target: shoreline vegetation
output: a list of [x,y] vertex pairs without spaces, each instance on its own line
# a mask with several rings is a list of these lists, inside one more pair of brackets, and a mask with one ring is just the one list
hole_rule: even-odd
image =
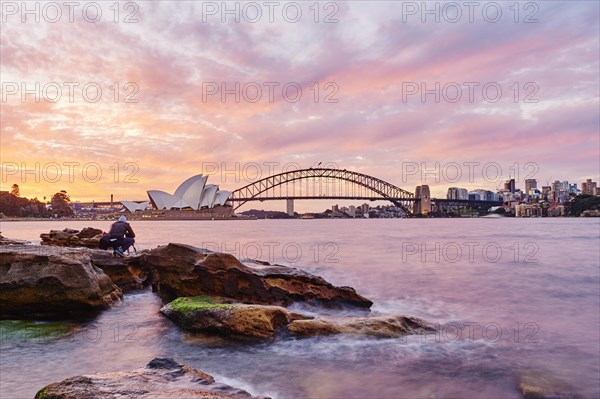
[[[371,314],[372,301],[347,286],[335,286],[322,278],[297,268],[256,260],[241,260],[232,255],[179,243],[171,243],[124,257],[113,257],[110,252],[96,249],[100,229],[88,227],[80,231],[74,229],[54,230],[40,235],[43,245],[34,245],[23,241],[0,238],[0,331],[9,338],[25,331],[25,337],[35,335],[36,331],[49,331],[59,339],[66,323],[79,319],[93,320],[101,313],[125,300],[123,294],[150,287],[162,301],[162,306],[158,311],[178,328],[191,334],[211,335],[243,344],[259,342],[265,344],[277,341],[336,335],[363,336],[373,339],[398,339],[411,334],[435,334],[438,325],[412,316]],[[166,395],[173,399],[214,397],[224,399],[267,398],[253,395],[243,390],[216,383],[212,376],[169,358],[154,358],[144,367],[136,370],[71,377],[40,388],[35,399],[107,398],[126,393],[129,398],[141,398],[150,395]],[[518,376],[516,390],[525,398],[574,398],[571,386],[558,386],[553,376],[524,374]],[[304,314],[287,308],[294,304],[301,304]]]

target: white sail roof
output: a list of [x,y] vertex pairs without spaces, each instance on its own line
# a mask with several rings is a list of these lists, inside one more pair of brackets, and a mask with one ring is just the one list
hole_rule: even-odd
[[127,201],[121,201],[121,203],[129,212],[133,213],[137,211],[141,211],[146,210],[149,204],[149,201],[145,201],[138,203],[139,202]]
[[214,205],[221,205],[221,206],[225,205],[231,193],[230,191],[218,191],[214,202]]
[[218,186],[214,185],[206,185],[204,190],[200,207],[205,207],[212,208],[214,204],[218,189]]
[[211,208],[215,205],[224,205],[232,193],[228,191],[219,191],[219,186],[210,184],[206,184],[208,177],[200,174],[189,178],[179,185],[174,194],[170,194],[160,190],[152,190],[146,191],[155,209],[162,210],[190,208],[197,210],[203,207]]
[[185,203],[190,207],[195,210],[200,208],[201,199],[208,176],[204,176],[200,174],[192,177],[183,182],[177,189],[173,195],[178,198],[183,200],[182,204]]

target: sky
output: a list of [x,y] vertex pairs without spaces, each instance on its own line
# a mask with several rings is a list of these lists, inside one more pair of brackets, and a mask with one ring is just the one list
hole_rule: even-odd
[[[117,200],[144,200],[150,188],[173,192],[183,180],[198,173],[210,174],[208,182],[230,191],[276,172],[319,165],[373,175],[414,193],[416,185],[429,184],[433,197],[445,197],[448,187],[496,189],[512,176],[523,189],[525,178],[536,178],[539,186],[560,179],[580,184],[589,177],[598,182],[600,174],[600,58],[599,3],[594,1],[474,2],[339,1],[335,2],[203,2],[199,1],[107,2],[3,2],[0,38],[2,90],[0,140],[3,191],[18,183],[23,196],[43,198],[65,189],[73,200],[107,201],[112,193]],[[298,211],[323,210],[323,203],[298,202]],[[284,205],[260,205],[265,208],[284,210]]]

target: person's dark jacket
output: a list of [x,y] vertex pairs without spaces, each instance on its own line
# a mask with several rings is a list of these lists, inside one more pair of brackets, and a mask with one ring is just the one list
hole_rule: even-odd
[[112,238],[120,238],[127,237],[134,238],[135,234],[132,228],[129,223],[117,221],[117,222],[113,223],[109,232],[109,236]]

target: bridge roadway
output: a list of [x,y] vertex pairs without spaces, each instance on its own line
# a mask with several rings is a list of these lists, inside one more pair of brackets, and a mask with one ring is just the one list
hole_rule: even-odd
[[[420,201],[422,198],[383,198],[379,196],[327,196],[324,195],[320,196],[277,196],[261,197],[239,198],[231,198],[228,202],[266,201],[277,200],[285,201],[286,200],[327,200],[331,199],[346,200],[384,201],[391,201],[395,200],[400,201],[408,201],[413,202]],[[432,204],[446,205],[450,207],[463,206],[482,206],[486,205],[493,206],[497,206],[502,205],[503,201],[472,200],[450,199],[445,199],[431,198],[430,200]]]

